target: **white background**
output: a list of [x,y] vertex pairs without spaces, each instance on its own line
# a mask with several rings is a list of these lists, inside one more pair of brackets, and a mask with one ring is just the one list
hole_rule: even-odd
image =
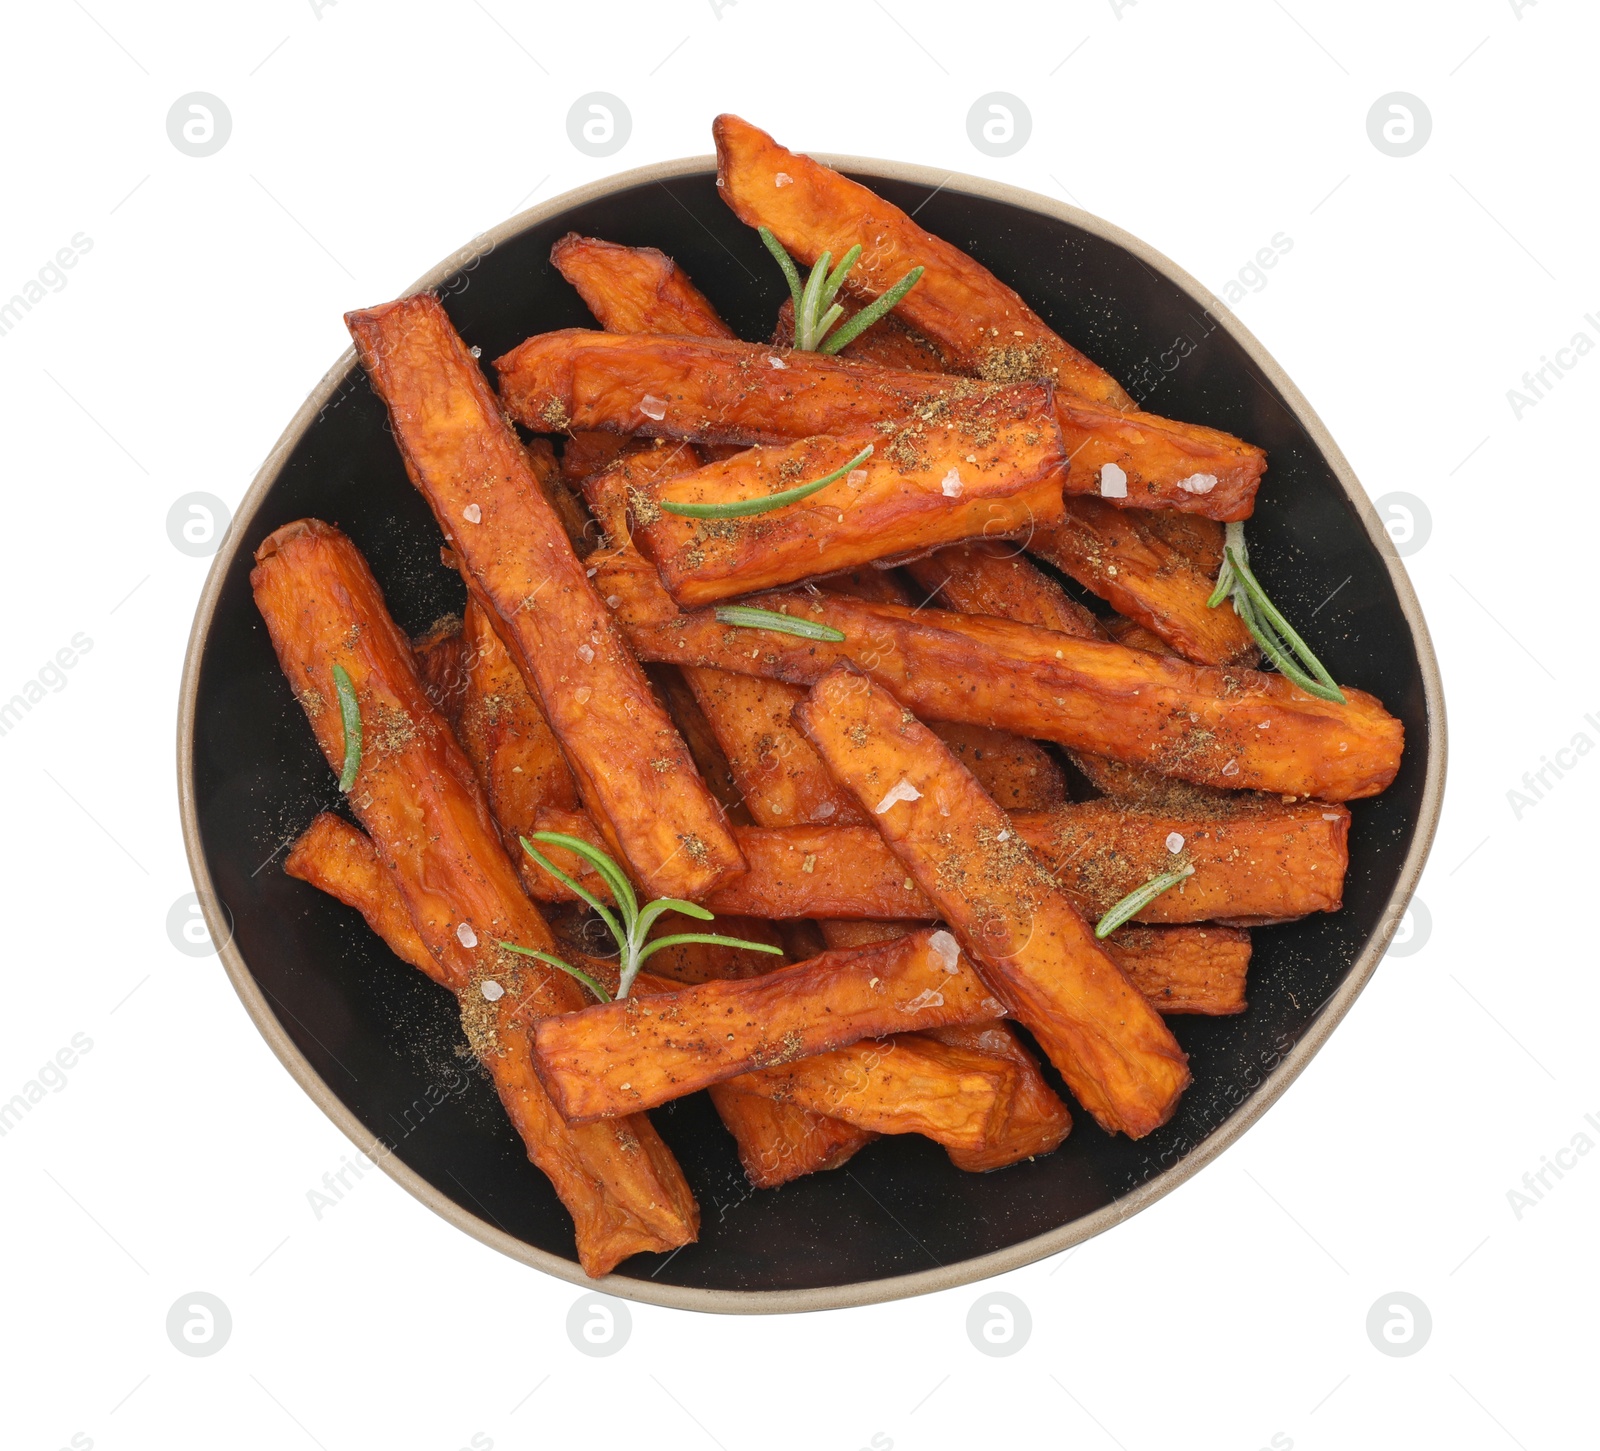
[[[0,343],[7,506],[0,699],[82,631],[94,647],[1,743],[7,946],[0,1099],[81,1032],[94,1047],[0,1144],[4,1215],[0,1438],[7,1447],[356,1447],[961,1448],[1025,1434],[1084,1449],[1591,1445],[1599,1153],[1583,1158],[1518,1219],[1506,1194],[1600,1114],[1594,949],[1580,924],[1593,898],[1598,760],[1588,756],[1518,821],[1506,793],[1600,711],[1593,645],[1596,355],[1587,357],[1518,420],[1505,394],[1597,311],[1593,11],[1574,0],[1511,0],[952,3],[859,0],[823,10],[762,0],[576,4],[266,0],[234,5],[53,0],[6,10],[1,298],[17,290],[80,231],[94,246]],[[728,108],[793,144],[978,172],[1073,201],[1141,235],[1218,291],[1279,231],[1294,247],[1235,310],[1305,390],[1374,497],[1403,490],[1427,501],[1432,537],[1408,561],[1443,662],[1452,731],[1448,809],[1421,891],[1434,925],[1420,951],[1390,959],[1310,1069],[1241,1143],[1185,1187],[1109,1235],[996,1282],[1031,1308],[1032,1340],[1008,1359],[979,1355],[964,1328],[981,1286],[864,1310],[750,1321],[634,1306],[632,1340],[611,1360],[579,1356],[564,1331],[576,1290],[480,1248],[374,1173],[318,1222],[306,1195],[351,1149],[269,1054],[213,958],[183,957],[167,940],[167,909],[189,889],[174,800],[173,731],[181,657],[207,566],[168,542],[167,509],[195,489],[235,503],[295,407],[347,344],[340,313],[389,298],[442,257],[519,208],[632,165],[710,151],[708,122]],[[990,90],[1017,94],[1033,113],[1032,140],[1011,158],[984,157],[968,142],[967,108]],[[235,1329],[215,1357],[179,1356],[163,1329],[170,1304],[197,1288],[223,1298]],[[634,132],[617,156],[593,160],[568,143],[567,108],[589,90],[623,97]],[[195,160],[168,142],[168,107],[196,89],[224,98],[234,131],[219,154]],[[1368,1307],[1396,1289],[1424,1300],[1434,1328],[1420,1354],[1390,1359],[1368,1342]],[[1423,98],[1434,130],[1419,154],[1395,160],[1368,141],[1368,107],[1391,90]]]

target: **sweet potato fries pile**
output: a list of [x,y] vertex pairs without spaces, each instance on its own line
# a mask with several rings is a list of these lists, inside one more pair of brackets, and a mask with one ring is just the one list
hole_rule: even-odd
[[[1191,1073],[1166,1016],[1242,1012],[1251,927],[1340,908],[1352,800],[1384,790],[1400,763],[1401,724],[1359,689],[1312,694],[1260,663],[1244,607],[1209,606],[1228,523],[1250,515],[1266,459],[1219,430],[1151,416],[978,263],[866,189],[727,115],[716,121],[720,195],[783,259],[824,266],[783,305],[771,343],[740,341],[665,254],[569,235],[551,255],[602,327],[534,335],[486,372],[431,293],[350,314],[346,321],[412,480],[431,506],[468,593],[465,615],[406,640],[355,544],[314,518],[280,527],[259,545],[252,585],[285,674],[346,794],[347,815],[321,814],[292,849],[287,870],[359,911],[395,953],[457,996],[464,1032],[535,1163],[572,1213],[580,1262],[590,1275],[697,1238],[698,1206],[647,1110],[705,1088],[756,1186],[838,1167],[882,1133],[927,1136],[963,1171],[989,1171],[1056,1149],[1072,1125],[1062,1088],[1105,1130],[1142,1137],[1171,1117]],[[914,273],[896,307],[837,351],[794,349],[796,317],[850,318]],[[1062,576],[1101,601],[1088,609]]]

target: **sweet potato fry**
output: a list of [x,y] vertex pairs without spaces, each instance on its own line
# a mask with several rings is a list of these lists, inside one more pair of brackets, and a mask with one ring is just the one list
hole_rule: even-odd
[[[1243,993],[1250,956],[1250,936],[1247,930],[1211,923],[1196,925],[1148,927],[1132,925],[1120,928],[1102,943],[1108,954],[1128,978],[1163,1016],[1183,1014],[1215,1016],[1236,1014],[1246,1006]],[[916,930],[917,923],[839,919],[819,924],[830,948],[854,947],[889,940]],[[963,1035],[986,1027],[925,1030],[931,1035],[965,1043]]]
[[699,771],[721,806],[729,823],[734,825],[749,824],[751,817],[731,767],[718,742],[712,726],[680,667],[656,663],[646,666],[647,675],[688,747]]
[[[530,1016],[582,1007],[577,984],[551,968],[531,971],[495,945],[503,939],[546,950],[554,943],[546,923],[520,889],[469,763],[423,689],[408,643],[393,623],[366,562],[346,537],[327,525],[306,519],[277,529],[258,549],[251,584],[278,658],[330,764],[337,770],[347,755],[335,666],[346,672],[363,722],[363,743],[348,799],[398,886],[418,935],[459,1000],[468,1041],[490,1073],[533,1162],[548,1175],[575,1222],[580,1260],[588,1274],[602,1274],[637,1251],[669,1249],[695,1239],[699,1214],[678,1165],[644,1116],[588,1127],[566,1126],[533,1073],[526,1022]],[[493,1003],[479,989],[490,978],[505,989]]]
[[636,504],[635,542],[656,565],[667,589],[682,606],[691,607],[881,560],[919,554],[939,545],[980,535],[994,539],[1048,529],[1063,517],[1061,483],[1066,454],[1050,412],[1048,387],[1026,385],[982,398],[955,400],[938,417],[925,420],[913,438],[910,430],[820,491],[804,499],[747,517],[697,519],[670,513],[671,506],[714,507],[756,500],[838,473],[870,449],[881,449],[884,437],[876,429],[810,438],[777,448],[756,448],[656,485],[647,509]]
[[731,338],[736,336],[672,259],[655,248],[633,248],[571,233],[558,240],[551,249],[551,262],[574,287],[605,330],[617,333],[657,333]]
[[927,268],[920,281],[895,310],[910,325],[945,344],[960,367],[974,374],[1015,373],[1021,364],[1033,370],[1023,376],[1051,376],[1073,392],[1126,410],[1133,403],[1110,375],[1055,335],[1018,295],[960,249],[916,226],[909,216],[865,187],[804,155],[791,152],[738,116],[723,114],[712,123],[717,150],[719,194],[748,226],[767,226],[799,261],[810,266],[825,249],[837,260],[855,243],[866,248],[845,284],[847,291],[865,301],[886,291],[914,266]]
[[1202,570],[1191,554],[1176,548],[1149,528],[1134,529],[1124,526],[1125,514],[1098,499],[1068,499],[1065,522],[1034,532],[1026,547],[1094,591],[1124,615],[1171,645],[1184,658],[1200,664],[1254,665],[1260,654],[1247,628],[1229,604],[1211,610],[1205,606],[1216,580],[1216,569]]
[[535,1065],[549,1094],[572,1123],[647,1109],[747,1071],[788,1064],[857,1041],[901,1031],[995,1018],[1004,1008],[960,955],[951,934],[929,929],[888,943],[834,953],[742,980],[708,982],[663,996],[635,996],[541,1021],[534,1029]]
[[1023,551],[1027,544],[972,539],[907,563],[905,569],[932,600],[935,596],[946,609],[966,614],[986,614],[1089,639],[1106,640],[1107,634],[1093,613],[1066,593],[1059,584],[1034,566]]
[[745,1175],[755,1188],[774,1188],[808,1174],[839,1168],[876,1137],[879,1133],[798,1106],[720,1083],[711,1085],[709,1093],[720,1118],[734,1136]]
[[929,727],[1004,808],[1016,811],[1052,809],[1066,801],[1065,779],[1060,766],[1047,750],[1034,741],[986,726],[955,722],[931,722]]
[[[915,265],[926,267],[922,278],[894,311],[945,351],[951,369],[998,381],[1043,377],[1054,380],[1069,450],[1079,446],[1071,417],[1077,400],[1131,412],[1136,405],[1111,377],[1054,333],[1015,293],[964,252],[922,230],[902,211],[823,165],[778,146],[771,137],[734,116],[716,120],[720,194],[748,225],[767,225],[798,259],[809,264],[826,248],[837,258],[856,241],[867,247],[845,284],[861,297],[880,295]],[[1247,518],[1265,460],[1261,451],[1213,430],[1139,416],[1140,424],[1123,437],[1138,450],[1146,444],[1134,435],[1159,423],[1169,454],[1156,469],[1152,454],[1131,470],[1121,455],[1091,447],[1088,461],[1096,476],[1106,464],[1123,469],[1127,506],[1176,508],[1220,519]],[[793,184],[777,185],[779,174],[791,176]]]
[[592,522],[562,479],[559,463],[549,438],[536,438],[523,444],[524,454],[539,490],[566,534],[575,553],[581,558],[592,552],[597,542]]
[[[984,1172],[1054,1150],[1070,1131],[1071,1117],[1066,1106],[1041,1075],[1037,1063],[1007,1023],[997,1020],[923,1030],[923,1035],[939,1042],[1003,1059],[1017,1067],[1018,1081],[1006,1120],[992,1135],[988,1146],[981,1150],[948,1150],[952,1163],[969,1172]],[[830,948],[838,949],[897,939],[911,930],[899,923],[834,921],[820,924]]]
[[[739,445],[770,444],[882,425],[890,447],[889,423],[915,428],[916,414],[1029,381],[1027,377],[994,382],[891,369],[827,356],[720,339],[614,334],[568,329],[535,335],[495,362],[504,407],[517,422],[535,430],[595,430]],[[1114,503],[1130,508],[1183,510],[1221,519],[1248,518],[1265,460],[1261,452],[1221,431],[1063,396],[1057,388],[1054,412],[1070,459],[1062,480],[1066,494],[1102,496],[1103,485],[1118,488]],[[1199,477],[1222,481],[1201,495],[1189,491]]]
[[360,912],[370,927],[399,958],[447,988],[452,986],[450,974],[428,949],[416,929],[403,896],[390,873],[383,866],[370,839],[363,831],[331,812],[321,812],[293,844],[283,863],[287,875],[304,881]]
[[1128,926],[1118,929],[1105,943],[1109,955],[1126,977],[1162,1016],[1183,1015],[1225,1016],[1245,1011],[1245,981],[1251,953],[1250,932],[1213,923],[1195,926],[1144,927]]
[[[1179,861],[1197,868],[1181,888],[1163,894],[1142,911],[1138,920],[1159,923],[1203,922],[1223,918],[1287,919],[1340,908],[1347,858],[1348,811],[1320,803],[1220,806],[1208,813],[1178,814],[1133,811],[1123,802],[1099,801],[1061,806],[1050,812],[1011,812],[1009,826],[1046,864],[1057,884],[1083,915],[1096,919],[1125,895]],[[778,919],[796,917],[878,920],[928,920],[939,914],[871,828],[801,826],[788,828],[740,828],[736,835],[751,867],[746,875],[706,898],[713,911]],[[1168,848],[1174,836],[1182,839],[1178,855]]]
[[1071,1131],[1071,1112],[1042,1076],[1037,1063],[1008,1024],[998,1019],[980,1023],[948,1026],[924,1030],[925,1036],[945,1045],[960,1048],[1011,1063],[1017,1069],[1017,1083],[1005,1119],[992,1132],[984,1148],[975,1150],[947,1149],[951,1162],[966,1172],[986,1172],[1053,1151]]
[[599,431],[573,431],[566,439],[559,462],[561,480],[570,488],[579,489],[585,480],[609,467],[623,457],[652,448],[653,441]]
[[467,688],[460,716],[459,737],[488,795],[491,813],[501,829],[509,852],[519,853],[518,838],[531,830],[538,811],[546,807],[577,811],[580,797],[564,754],[538,704],[497,633],[487,611],[469,599],[463,626]]
[[[1097,618],[1028,559],[1017,544],[971,540],[905,565],[906,572],[947,609],[960,613],[988,615],[1088,639],[1106,640],[1109,633]],[[1092,785],[1106,794],[1141,795],[1152,787],[1146,772],[1079,751],[1069,751],[1067,756]],[[1134,531],[1159,518],[1194,518],[1153,511],[1129,513]],[[980,775],[979,780],[1007,809],[1025,809],[1022,802],[1011,802]],[[1064,791],[1049,802],[1028,803],[1044,810],[1064,798]],[[934,723],[935,732],[951,744],[945,729]]]
[[768,1067],[724,1081],[723,1088],[756,1093],[882,1134],[919,1133],[957,1151],[981,1152],[1002,1134],[1018,1084],[1018,1067],[1006,1060],[912,1034],[877,1040],[868,1039],[785,1066]]
[[466,688],[466,647],[461,616],[452,614],[440,618],[421,636],[412,641],[412,648],[423,685],[430,698],[455,728],[458,724]]
[[435,297],[424,294],[346,317],[375,388],[388,406],[393,432],[412,476],[456,548],[473,590],[505,626],[508,647],[562,745],[585,802],[653,893],[693,897],[743,866],[719,808],[578,560],[482,374]]
[[1168,1120],[1190,1079],[1185,1056],[1157,1014],[1116,968],[1033,851],[1016,838],[1010,820],[934,736],[888,693],[859,673],[842,667],[824,676],[797,710],[797,719],[835,775],[875,817],[875,825],[990,983],[1039,1042],[1080,1101],[1104,1128],[1141,1137]]
[[817,754],[792,723],[792,710],[805,693],[802,687],[733,672],[685,666],[684,676],[703,708],[753,820],[764,825],[816,824],[867,824],[852,797],[835,784]]
[[808,685],[839,663],[854,663],[924,718],[979,722],[1206,785],[1344,800],[1376,794],[1393,781],[1403,744],[1403,727],[1373,696],[1347,687],[1344,705],[1307,696],[1279,674],[1205,667],[987,617],[868,604],[826,594],[784,593],[755,597],[750,603],[835,627],[846,636],[842,644],[723,625],[708,611],[671,616],[656,610],[637,578],[601,568],[640,657],[738,671]]

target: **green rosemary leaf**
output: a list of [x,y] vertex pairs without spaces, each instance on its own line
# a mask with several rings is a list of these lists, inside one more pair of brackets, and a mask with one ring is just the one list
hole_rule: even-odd
[[676,945],[697,943],[725,946],[773,954],[782,955],[782,948],[766,944],[714,934],[696,933],[670,935],[650,942],[639,951],[636,961],[641,963],[660,948]]
[[802,287],[797,268],[791,257],[781,243],[769,229],[763,226],[758,228],[758,235],[769,252],[778,263],[788,283],[796,315],[796,327],[798,331],[798,317],[802,293]]
[[577,895],[600,916],[618,943],[619,950],[627,951],[628,934],[602,902],[579,883],[563,871],[542,853],[538,851],[526,837],[519,837],[524,851],[547,872],[559,880]]
[[589,974],[557,957],[540,951],[525,948],[508,941],[500,941],[498,945],[508,951],[539,960],[559,968],[587,987],[602,1003],[611,1002],[611,996],[599,982]]
[[820,479],[777,493],[749,499],[715,504],[680,503],[666,500],[657,500],[658,506],[665,512],[692,518],[733,518],[754,516],[801,500],[843,477],[866,462],[874,453],[874,445],[869,444],[849,461]]
[[566,834],[554,832],[534,832],[531,839],[562,847],[582,857],[593,865],[612,892],[613,898],[625,923],[631,928],[638,915],[638,903],[631,884],[620,866],[608,855],[585,840]]
[[842,305],[836,302],[828,306],[827,311],[817,320],[812,332],[814,338],[819,339],[825,336],[828,331],[839,318],[843,316],[844,310]]
[[816,349],[825,354],[835,354],[890,311],[919,281],[925,269],[917,265],[887,291],[848,321]]
[[769,630],[815,640],[834,642],[842,642],[847,638],[842,632],[830,626],[766,610],[741,606],[717,606],[714,613],[719,622],[744,628]]
[[825,250],[816,261],[807,279],[796,316],[796,345],[800,350],[813,351],[817,348],[816,320],[820,309],[819,302],[822,289],[826,282],[831,259],[831,252]]
[[[825,309],[832,305],[843,282],[861,255],[863,250],[861,244],[855,244],[847,251],[838,264],[826,278],[819,299],[819,307]],[[827,329],[819,327],[819,336]]]
[[703,921],[714,920],[714,914],[701,906],[680,899],[662,898],[651,902],[640,911],[634,930],[634,940],[639,943],[646,938],[660,916],[669,910]]
[[[1251,602],[1256,627],[1252,632],[1283,673],[1302,689],[1318,697],[1343,704],[1346,698],[1331,675],[1271,601],[1247,564],[1230,550],[1225,550],[1225,562],[1237,576],[1239,589]],[[1283,650],[1272,647],[1283,642],[1293,654],[1295,663],[1287,667],[1284,662],[1287,656]],[[1272,633],[1272,643],[1268,642],[1269,629]],[[1246,618],[1247,626],[1253,622]]]
[[1097,939],[1103,939],[1142,910],[1163,893],[1192,875],[1195,869],[1191,864],[1182,868],[1154,877],[1113,905],[1098,921],[1094,930]]
[[338,785],[341,791],[348,793],[354,785],[362,759],[363,732],[359,705],[350,676],[342,665],[334,664],[331,672],[335,684],[344,733],[344,759]]
[[1225,554],[1213,592],[1206,601],[1206,608],[1215,609],[1234,592],[1236,581],[1231,565]]

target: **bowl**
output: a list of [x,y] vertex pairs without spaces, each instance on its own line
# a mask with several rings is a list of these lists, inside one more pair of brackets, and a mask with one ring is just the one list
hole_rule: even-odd
[[[617,1295],[688,1309],[746,1313],[839,1307],[917,1294],[977,1280],[1067,1249],[1149,1205],[1208,1164],[1263,1114],[1319,1050],[1376,968],[1419,877],[1439,816],[1446,758],[1442,686],[1420,607],[1389,537],[1332,438],[1284,372],[1214,296],[1149,246],[1085,212],[999,183],[871,159],[830,157],[829,163],[871,186],[1010,281],[1056,330],[1110,370],[1150,411],[1223,428],[1266,448],[1270,463],[1251,528],[1252,555],[1270,595],[1310,636],[1335,677],[1375,693],[1406,725],[1406,752],[1397,780],[1383,796],[1355,803],[1344,910],[1256,932],[1247,1012],[1231,1018],[1172,1018],[1195,1079],[1170,1123],[1139,1142],[1103,1133],[1083,1111],[1059,1151],[988,1175],[959,1172],[934,1143],[908,1135],[879,1140],[843,1168],[762,1192],[751,1189],[704,1093],[653,1114],[703,1205],[701,1239],[669,1255],[638,1255],[597,1285]],[[339,807],[337,788],[280,671],[248,586],[253,550],[271,529],[308,514],[338,523],[367,555],[401,627],[415,633],[464,602],[462,583],[439,562],[440,535],[423,499],[408,481],[381,406],[350,351],[324,377],[283,434],[238,508],[200,600],[182,679],[178,746],[182,829],[198,895],[222,963],[255,1024],[298,1083],[362,1151],[442,1218],[514,1259],[583,1285],[567,1213],[527,1158],[488,1081],[459,1058],[456,1008],[448,995],[393,957],[352,911],[281,871],[282,850],[319,810]],[[536,331],[595,324],[548,259],[552,242],[570,230],[671,254],[742,337],[767,338],[786,290],[759,241],[718,198],[709,157],[638,169],[554,199],[479,237],[415,284],[437,290],[460,333],[493,359]]]

